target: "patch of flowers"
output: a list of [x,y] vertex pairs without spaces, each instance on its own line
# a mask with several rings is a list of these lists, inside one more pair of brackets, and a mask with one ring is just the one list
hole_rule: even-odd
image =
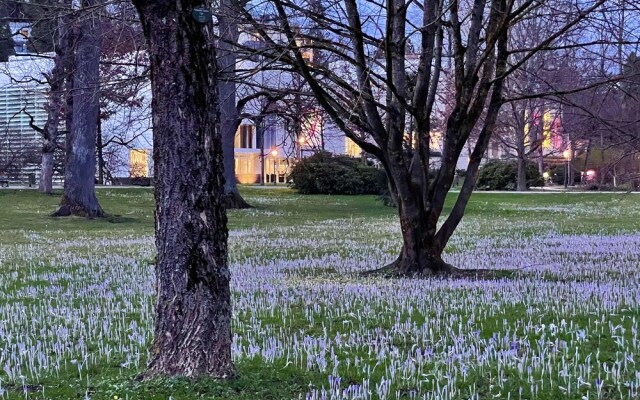
[[[268,364],[279,362],[326,376],[325,384],[301,393],[299,399],[520,399],[551,398],[576,399],[637,399],[640,394],[640,232],[612,234],[562,234],[550,221],[508,226],[486,235],[486,225],[495,221],[469,217],[451,241],[446,260],[462,268],[487,268],[517,270],[516,277],[492,280],[464,279],[428,279],[422,280],[363,278],[357,273],[392,262],[399,248],[399,227],[394,218],[333,220],[296,226],[263,226],[230,232],[234,319],[234,359],[259,359]],[[130,372],[144,369],[153,330],[154,275],[152,238],[131,236],[100,238],[81,237],[62,239],[54,232],[24,232],[29,244],[0,245],[0,290],[0,378],[3,386],[40,385],[44,377],[76,377],[90,384],[100,365],[110,365]],[[10,392],[0,388],[3,398]]]

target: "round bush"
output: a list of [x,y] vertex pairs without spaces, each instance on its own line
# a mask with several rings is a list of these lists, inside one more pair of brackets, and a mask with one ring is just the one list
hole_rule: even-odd
[[293,168],[289,178],[292,187],[302,194],[342,194],[346,195],[367,194],[381,194],[384,190],[386,183],[384,172],[373,167],[366,165],[358,159],[341,155],[336,156],[326,152],[320,152],[312,156],[300,160]]

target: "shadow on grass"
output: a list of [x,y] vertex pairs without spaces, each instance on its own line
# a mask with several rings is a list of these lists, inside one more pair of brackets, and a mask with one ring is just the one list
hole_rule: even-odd
[[136,218],[131,217],[127,217],[120,215],[107,215],[104,219],[106,222],[114,224],[125,223],[134,223],[140,221]]
[[[326,374],[301,370],[290,365],[284,365],[280,362],[269,364],[256,360],[246,360],[236,364],[237,374],[233,379],[226,380],[206,378],[191,379],[185,378],[157,378],[143,381],[139,381],[134,377],[120,378],[96,387],[96,391],[100,396],[107,395],[111,398],[118,396],[119,398],[162,399],[172,398],[177,399],[206,398],[225,400],[272,400],[293,399],[304,395],[312,388],[327,385]],[[119,393],[108,391],[117,387],[122,388]]]

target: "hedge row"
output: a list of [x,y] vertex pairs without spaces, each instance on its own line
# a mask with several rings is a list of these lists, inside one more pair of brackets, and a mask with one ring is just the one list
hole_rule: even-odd
[[[300,160],[293,168],[289,178],[290,185],[302,194],[340,194],[344,195],[367,194],[374,194],[383,195],[388,192],[387,179],[384,171],[364,163],[359,159],[341,155],[336,155],[326,152],[320,152],[312,156]],[[517,185],[517,165],[515,161],[491,160],[480,169],[477,188],[481,190],[515,190]],[[529,162],[526,169],[527,186],[544,186],[544,180],[534,163]]]

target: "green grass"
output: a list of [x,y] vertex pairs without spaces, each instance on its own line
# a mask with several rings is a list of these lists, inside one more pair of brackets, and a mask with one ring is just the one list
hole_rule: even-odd
[[[343,388],[369,378],[373,389],[390,372],[394,355],[377,361],[366,336],[383,332],[389,336],[389,349],[404,355],[419,346],[445,354],[460,334],[478,347],[488,347],[495,333],[516,335],[523,346],[534,346],[546,334],[538,328],[567,321],[590,334],[584,342],[575,342],[575,332],[568,329],[553,336],[580,354],[555,354],[554,374],[559,374],[560,362],[586,363],[588,354],[599,354],[600,363],[615,363],[625,351],[635,349],[633,331],[640,314],[632,294],[613,311],[605,308],[614,301],[603,289],[583,298],[581,284],[610,285],[613,291],[638,289],[637,253],[626,254],[624,249],[602,255],[586,246],[577,256],[571,248],[553,253],[553,260],[568,263],[567,271],[545,270],[511,280],[483,283],[381,281],[361,278],[343,269],[364,260],[366,266],[377,267],[398,251],[400,241],[395,209],[384,206],[375,196],[301,196],[288,189],[273,190],[243,187],[242,194],[256,208],[229,212],[230,256],[236,278],[234,330],[238,343],[246,346],[262,337],[278,338],[289,350],[291,337],[332,338],[358,334],[364,347],[335,350]],[[280,357],[270,362],[259,356],[237,359],[237,378],[230,381],[169,379],[140,382],[136,378],[143,370],[148,355],[142,351],[124,368],[128,356],[148,347],[152,322],[153,202],[151,189],[99,189],[98,197],[109,218],[96,220],[49,217],[59,201],[59,194],[47,197],[34,191],[0,190],[0,289],[5,296],[0,301],[0,349],[9,349],[17,339],[3,337],[8,332],[48,343],[57,337],[49,332],[52,327],[69,326],[72,333],[69,343],[76,347],[61,358],[65,363],[59,370],[43,369],[36,377],[23,365],[27,386],[0,373],[5,398],[90,399],[201,399],[298,399],[314,388],[326,387],[330,370]],[[485,260],[478,255],[505,250],[507,258],[532,246],[545,245],[534,240],[546,234],[579,242],[578,235],[592,235],[613,238],[637,234],[640,217],[640,196],[629,194],[513,194],[474,193],[463,223],[447,251],[453,258],[475,253],[473,260]],[[571,393],[558,389],[564,378],[555,377],[556,386],[534,396],[526,379],[511,364],[501,367],[508,381],[498,381],[496,363],[490,363],[454,380],[462,398],[476,394],[483,398],[516,398],[521,387],[525,398],[554,399],[582,399],[588,389],[582,386]],[[632,380],[631,366],[619,378],[606,378],[600,398],[613,399],[631,393],[614,380]],[[414,389],[424,394],[436,390],[434,379],[418,388],[412,380],[394,382],[391,388],[407,400]],[[98,336],[95,327],[76,330],[66,323],[85,324],[91,311],[110,327]],[[71,358],[84,353],[91,357],[87,368],[78,370]],[[102,346],[129,346],[105,358]],[[442,360],[437,358],[423,367],[441,373]],[[616,341],[616,326],[624,327],[625,348]],[[405,292],[430,294],[418,302],[406,297]],[[433,337],[416,339],[423,326],[433,330]],[[129,336],[138,331],[146,335],[139,344]],[[344,366],[357,358],[363,363],[358,369]],[[545,373],[534,370],[530,376],[544,382]],[[522,239],[522,248],[511,248],[514,236]],[[397,330],[405,323],[416,325],[402,333]],[[624,270],[616,271],[614,263],[627,263]],[[447,210],[455,199],[454,192],[447,202]],[[21,315],[48,319],[34,321]],[[103,335],[101,342],[91,339]]]
[[[59,230],[69,235],[118,231],[123,233],[148,234],[153,231],[153,193],[151,189],[141,188],[137,189],[98,189],[98,196],[101,204],[110,217],[104,220],[86,220],[82,218],[55,218],[47,216],[56,209],[61,193],[55,193],[51,196],[43,195],[33,190],[0,190],[0,225],[5,235],[26,230],[37,232]],[[640,202],[640,196],[626,193],[612,194],[591,193],[575,194],[567,193],[497,194],[489,192],[476,192],[472,196],[465,214],[469,216],[503,219],[507,223],[519,223],[530,220],[550,220],[561,225],[563,229],[578,229],[582,232],[592,232],[602,230],[635,230],[638,222],[624,213],[593,214],[593,210],[606,211],[615,208],[626,210]],[[295,191],[287,189],[261,189],[242,187],[243,194],[255,207],[254,212],[230,211],[229,229],[239,229],[253,227],[289,226],[335,219],[396,217],[396,210],[383,205],[376,196],[326,196],[298,195]],[[458,193],[452,192],[448,199],[445,213],[449,210]],[[564,207],[568,212],[559,212],[553,208]]]

